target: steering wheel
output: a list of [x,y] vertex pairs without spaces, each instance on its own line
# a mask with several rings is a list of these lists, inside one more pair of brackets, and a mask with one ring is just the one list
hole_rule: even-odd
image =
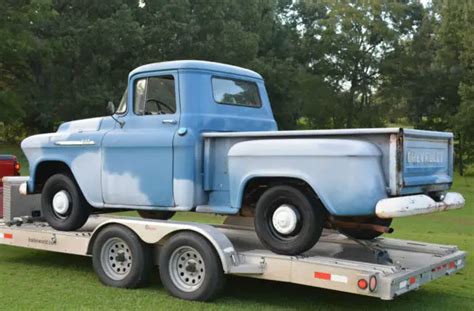
[[[159,109],[158,114],[164,114],[168,113],[173,114],[175,111],[168,105],[161,101],[156,99],[151,98],[146,100],[144,114],[152,114],[146,112],[146,107],[148,103],[149,102],[153,102],[157,104],[158,108]],[[165,110],[169,111],[168,112],[164,112],[163,108],[167,108]]]

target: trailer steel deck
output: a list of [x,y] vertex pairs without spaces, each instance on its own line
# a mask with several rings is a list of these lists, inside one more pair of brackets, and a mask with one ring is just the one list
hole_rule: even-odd
[[[57,231],[41,221],[23,222],[17,217],[12,221],[0,220],[0,244],[93,257],[92,248],[97,233],[110,225],[124,226],[134,232],[142,241],[153,246],[155,255],[159,254],[161,248],[173,234],[185,231],[197,233],[209,241],[218,254],[224,273],[246,277],[293,283],[375,297],[388,300],[415,289],[428,282],[455,273],[464,267],[467,254],[454,246],[384,238],[379,238],[372,241],[359,241],[350,239],[334,231],[324,231],[323,236],[314,248],[300,256],[286,256],[273,253],[261,245],[248,219],[231,217],[222,225],[210,225],[188,222],[150,220],[130,217],[92,216],[84,227],[78,231],[68,232]],[[16,202],[3,202],[13,210]],[[11,197],[7,192],[6,201]],[[7,185],[6,191],[12,191]]]

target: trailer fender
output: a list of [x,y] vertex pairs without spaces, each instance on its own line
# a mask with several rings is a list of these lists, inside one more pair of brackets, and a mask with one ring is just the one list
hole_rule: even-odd
[[203,224],[168,221],[135,219],[133,218],[112,218],[96,227],[92,234],[88,247],[88,254],[91,255],[93,244],[98,233],[106,227],[112,225],[120,225],[130,229],[144,242],[148,244],[163,244],[170,237],[178,232],[189,231],[199,234],[205,238],[215,249],[221,261],[224,273],[232,273],[239,269],[239,257],[229,239],[221,232],[217,229],[209,225]]

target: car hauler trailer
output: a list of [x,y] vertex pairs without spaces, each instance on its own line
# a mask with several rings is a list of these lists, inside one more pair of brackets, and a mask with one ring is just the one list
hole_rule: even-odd
[[4,216],[0,223],[0,244],[92,257],[94,270],[105,285],[131,288],[140,286],[150,276],[153,265],[158,265],[163,286],[173,295],[188,300],[208,300],[213,298],[223,286],[225,274],[292,283],[375,297],[388,300],[415,289],[435,279],[455,273],[464,267],[467,254],[454,246],[384,238],[378,238],[368,242],[350,239],[334,231],[325,231],[321,239],[314,248],[300,256],[278,255],[264,248],[259,241],[248,219],[229,217],[223,225],[211,225],[188,222],[151,220],[128,217],[92,216],[82,229],[70,232],[57,231],[37,217],[39,200],[38,195],[18,196],[18,189],[25,177],[5,177],[4,182]]

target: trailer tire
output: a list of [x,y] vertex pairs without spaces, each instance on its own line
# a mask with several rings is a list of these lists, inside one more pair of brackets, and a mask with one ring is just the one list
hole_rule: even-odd
[[41,207],[43,216],[50,226],[57,230],[66,231],[72,231],[81,228],[86,222],[91,212],[92,208],[85,199],[76,182],[69,175],[63,174],[55,174],[47,180],[42,190],[41,199]]
[[312,200],[300,190],[291,186],[274,186],[265,191],[257,202],[254,221],[255,228],[257,235],[264,246],[276,253],[286,255],[298,255],[312,248],[317,242],[322,234],[324,219],[324,210],[322,206],[316,204],[312,204]]
[[172,295],[182,299],[200,301],[208,301],[217,296],[224,286],[225,282],[225,278],[221,261],[214,247],[204,238],[198,234],[190,232],[181,232],[171,237],[162,248],[159,255],[159,270],[161,281],[166,290]]
[[92,252],[93,258],[92,258],[94,270],[102,283],[108,286],[123,288],[138,288],[145,284],[149,279],[153,265],[153,256],[151,247],[145,243],[131,230],[119,225],[113,225],[102,229],[94,241]]
[[141,210],[137,210],[139,216],[145,219],[150,219],[163,220],[167,220],[171,218],[175,215],[175,212],[173,211],[159,211]]

